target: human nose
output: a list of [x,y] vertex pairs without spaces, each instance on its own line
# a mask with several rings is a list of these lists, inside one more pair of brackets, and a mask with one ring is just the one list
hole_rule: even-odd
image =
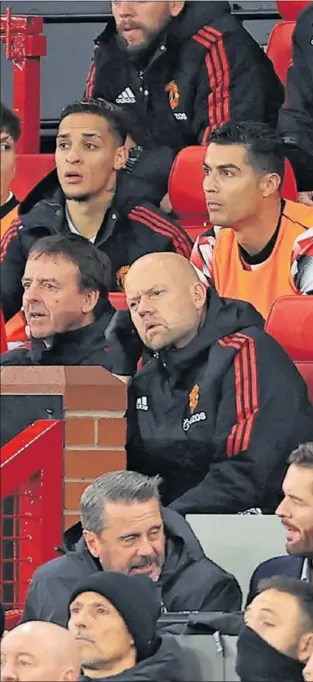
[[67,162],[71,164],[75,164],[80,162],[80,154],[78,148],[74,145],[72,145],[67,151],[66,158]]
[[127,17],[130,16],[134,16],[134,3],[132,2],[123,1],[119,3],[119,14],[121,18]]
[[275,512],[275,516],[276,515],[280,518],[286,517],[290,516],[290,512],[288,507],[288,503],[285,497],[278,506]]
[[36,301],[40,299],[38,286],[35,282],[31,282],[26,289],[24,289],[23,299],[23,303],[25,300],[27,302],[36,300]]
[[214,193],[218,192],[218,185],[216,176],[212,173],[205,175],[203,181],[203,188],[205,193],[214,192]]
[[18,678],[14,670],[11,665],[7,662],[1,665],[1,667],[0,678],[1,682],[16,682]]
[[151,556],[154,552],[153,546],[148,537],[144,535],[140,537],[137,548],[137,554],[144,557],[147,556]]
[[147,297],[142,296],[138,304],[136,312],[142,317],[143,317],[147,314],[151,313],[153,310],[151,303]]

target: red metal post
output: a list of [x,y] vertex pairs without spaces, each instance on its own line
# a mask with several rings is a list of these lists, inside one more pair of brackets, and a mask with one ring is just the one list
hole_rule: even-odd
[[56,556],[55,547],[61,545],[63,526],[63,424],[61,420],[44,420],[36,422],[27,428],[3,447],[0,453],[0,494],[1,500],[15,492],[17,502],[14,512],[14,527],[12,540],[16,543],[14,557],[9,560],[14,567],[14,603],[10,606],[20,609],[23,604],[34,570],[40,565]]
[[43,27],[43,20],[39,17],[13,16],[11,8],[6,8],[6,14],[1,16],[0,31],[0,40],[6,44],[5,55],[13,64],[13,107],[21,120],[22,132],[17,149],[19,153],[38,153],[40,148],[40,57],[46,56],[46,36],[42,35]]

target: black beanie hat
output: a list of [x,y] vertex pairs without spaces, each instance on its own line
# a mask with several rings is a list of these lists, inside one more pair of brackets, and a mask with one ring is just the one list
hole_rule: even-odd
[[143,660],[152,654],[155,642],[157,621],[160,614],[160,606],[156,586],[148,576],[142,575],[131,575],[115,572],[101,571],[86,577],[77,583],[70,597],[69,606],[78,595],[84,592],[94,592],[102,595],[110,601],[122,617],[129,631],[133,637],[139,660]]
[[3,635],[5,628],[5,615],[4,608],[0,600],[0,640]]

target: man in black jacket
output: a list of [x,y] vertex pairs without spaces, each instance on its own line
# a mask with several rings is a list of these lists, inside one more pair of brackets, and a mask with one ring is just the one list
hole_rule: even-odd
[[236,670],[241,682],[268,682],[272,680],[276,682],[302,682],[302,675],[305,663],[308,659],[313,649],[313,587],[298,580],[281,576],[276,576],[270,579],[262,581],[259,588],[258,594],[246,610],[244,615],[245,625],[241,631],[237,643],[237,653]]
[[280,111],[278,123],[279,131],[284,137],[287,144],[287,152],[295,171],[299,193],[299,200],[308,205],[313,207],[313,3],[309,4],[299,16],[293,36],[293,49],[292,64],[288,72],[286,102]]
[[146,576],[131,576],[115,572],[102,572],[85,577],[76,584],[69,599],[69,617],[68,628],[75,637],[79,647],[83,674],[79,679],[85,682],[93,679],[110,681],[131,682],[143,680],[151,682],[189,682],[197,677],[196,666],[186,666],[185,655],[180,645],[171,635],[161,636],[157,634],[157,624],[160,608],[156,588]]
[[116,355],[105,339],[105,331],[115,311],[108,300],[108,288],[110,280],[110,264],[108,258],[91,243],[77,235],[64,236],[59,233],[53,236],[40,239],[31,247],[22,280],[24,290],[23,301],[23,308],[30,335],[30,343],[2,354],[0,361],[0,365],[98,365],[120,375],[127,375],[131,369],[126,367],[127,355],[120,352]]
[[255,570],[251,578],[247,600],[247,605],[251,602],[257,593],[258,585],[261,580],[270,578],[275,575],[282,575],[299,579],[312,584],[313,580],[312,566],[313,548],[313,442],[301,444],[290,456],[288,461],[289,465],[283,484],[284,497],[277,509],[276,514],[280,519],[286,531],[286,550],[288,554],[271,558],[261,563]]
[[[176,151],[191,144],[205,143],[209,132],[230,119],[264,121],[275,127],[279,108],[283,100],[283,89],[267,56],[231,12],[229,2],[202,2],[190,1],[158,2],[112,2],[113,18],[108,21],[105,29],[95,41],[94,56],[86,83],[86,96],[101,96],[111,102],[116,102],[128,110],[131,122],[130,129],[135,144],[144,148],[165,145]],[[164,174],[168,176],[169,168],[164,162]]]
[[174,501],[173,508],[182,513],[234,513],[256,507],[272,514],[281,498],[281,485],[290,451],[302,441],[313,437],[313,411],[308,399],[307,387],[291,360],[274,339],[263,332],[263,319],[251,305],[241,301],[219,298],[213,289],[207,290],[189,262],[174,254],[151,254],[140,259],[130,268],[125,281],[125,290],[132,320],[142,341],[153,355],[136,374],[129,387],[128,410],[128,468],[151,475],[160,474],[164,482],[161,488],[164,504]]
[[6,321],[20,309],[22,296],[21,280],[30,247],[39,237],[61,233],[65,235],[78,233],[93,243],[110,258],[112,269],[110,291],[122,289],[125,273],[130,264],[144,253],[167,250],[176,251],[189,259],[191,251],[191,241],[185,232],[147,200],[151,192],[151,186],[123,169],[126,162],[125,142],[127,131],[123,113],[116,107],[110,107],[103,100],[77,102],[63,110],[57,136],[56,161],[58,181],[55,172],[42,181],[21,205],[19,219],[8,229],[1,243],[1,303]]
[[173,511],[160,507],[158,479],[151,479],[135,472],[122,471],[109,473],[98,478],[84,491],[81,501],[81,523],[69,529],[65,534],[65,555],[38,568],[35,573],[26,599],[23,620],[49,620],[65,626],[67,620],[67,602],[76,581],[100,570],[117,571],[131,575],[146,574],[156,583],[162,611],[235,611],[241,608],[241,591],[234,577],[205,557],[198,541],[186,521]]

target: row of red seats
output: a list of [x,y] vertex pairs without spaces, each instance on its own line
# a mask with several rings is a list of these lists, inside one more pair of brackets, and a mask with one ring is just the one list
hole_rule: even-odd
[[[274,337],[284,348],[295,363],[307,384],[311,401],[313,405],[313,347],[312,343],[313,335],[313,297],[295,297],[291,296],[278,299],[275,303],[266,322],[266,331]],[[110,298],[112,305],[117,309],[126,309],[126,301],[124,293],[111,293]],[[7,348],[4,322],[1,309],[0,310],[0,326],[1,352],[5,352]],[[293,320],[292,331],[292,335],[290,332],[290,320]]]

